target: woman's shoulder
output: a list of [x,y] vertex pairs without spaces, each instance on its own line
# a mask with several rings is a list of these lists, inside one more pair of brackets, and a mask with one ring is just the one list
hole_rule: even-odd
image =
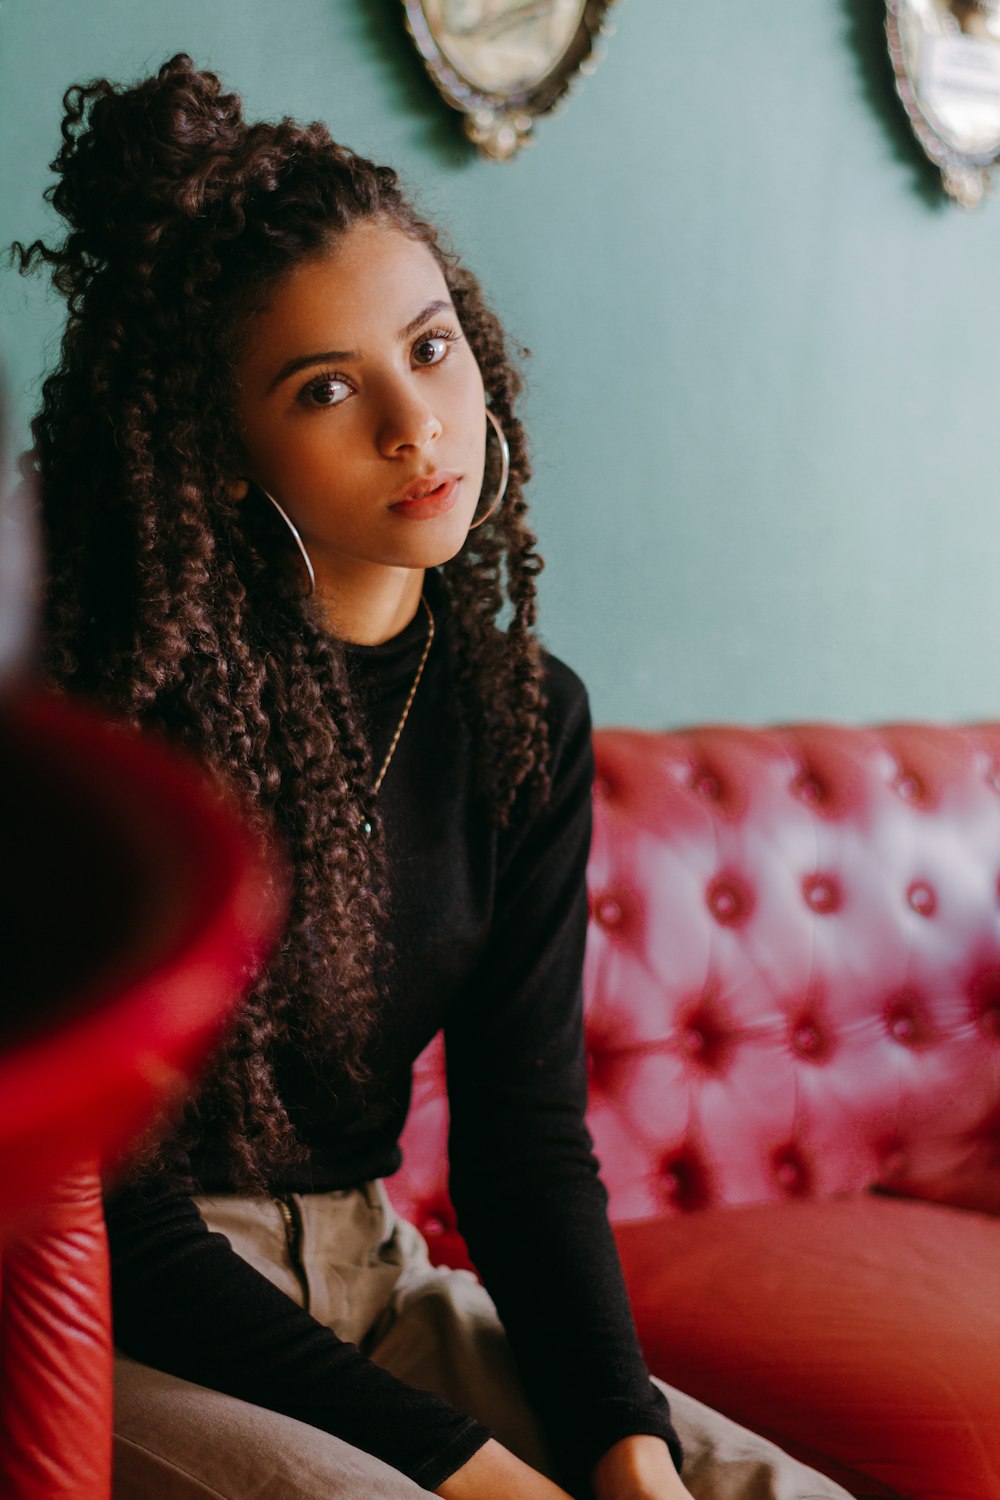
[[543,648],[542,655],[543,678],[542,684],[546,699],[545,714],[548,732],[548,766],[551,788],[548,803],[550,810],[568,797],[589,802],[589,791],[593,776],[592,724],[588,692],[579,674],[562,659]]
[[591,717],[587,690],[579,675],[564,660],[542,648],[542,689],[546,699],[545,716],[548,733],[548,792],[539,802],[526,784],[521,786],[509,825],[500,838],[501,866],[513,868],[509,860],[520,851],[531,860],[563,857],[557,852],[566,847],[565,840],[581,840],[581,848],[589,841],[591,792],[594,770]]
[[566,740],[583,733],[590,735],[591,722],[588,692],[582,680],[575,670],[559,657],[542,647],[543,685],[546,698],[550,740],[553,747]]

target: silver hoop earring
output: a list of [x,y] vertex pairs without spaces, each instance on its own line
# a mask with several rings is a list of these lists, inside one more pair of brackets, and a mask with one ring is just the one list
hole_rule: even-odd
[[261,485],[257,485],[261,492],[271,504],[284,522],[294,541],[305,567],[309,585],[305,597],[311,597],[315,594],[316,586],[315,572],[302,538],[298,530],[287,513],[278,501],[267,491]]
[[501,464],[501,474],[497,492],[487,511],[470,525],[469,530],[476,529],[487,521],[498,509],[506,493],[510,470],[510,455],[509,446],[501,424],[493,412],[487,406],[486,415],[495,433],[499,445]]

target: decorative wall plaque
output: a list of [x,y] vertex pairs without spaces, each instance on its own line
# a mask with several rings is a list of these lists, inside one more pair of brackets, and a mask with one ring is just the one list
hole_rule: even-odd
[[600,58],[602,39],[612,31],[607,15],[616,0],[403,0],[408,28],[430,74],[445,101],[463,113],[465,133],[488,158],[510,160],[523,145],[531,142],[535,118],[552,110],[579,78],[593,70]]
[[898,91],[917,137],[930,159],[940,168],[947,193],[967,207],[979,203],[989,188],[993,165],[1000,157],[1000,0],[887,0],[887,35]]

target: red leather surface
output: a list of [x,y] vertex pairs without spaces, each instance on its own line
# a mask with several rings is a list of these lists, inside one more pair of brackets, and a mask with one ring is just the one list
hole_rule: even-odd
[[2,1297],[0,1304],[0,1364],[3,1398],[0,1426],[0,1494],[7,1500],[97,1500],[110,1494],[111,1424],[111,1354],[105,1234],[96,1164],[68,1176],[52,1188],[41,1223],[22,1238],[7,1239],[0,1258]]
[[[617,1222],[703,1208],[853,1192],[879,1182],[907,1194],[995,1206],[1000,1194],[1000,724],[958,729],[913,725],[867,730],[809,724],[778,731],[713,728],[669,735],[610,729],[596,734],[595,841],[589,868],[592,912],[586,971],[591,1091],[589,1117]],[[419,1064],[413,1110],[404,1140],[407,1164],[392,1185],[395,1201],[421,1225],[441,1259],[459,1255],[447,1199],[442,1053],[433,1047]]]
[[863,1195],[839,1200],[774,1203],[619,1226],[618,1241],[650,1367],[666,1379],[778,1441],[841,1482],[859,1500],[890,1495],[916,1500],[992,1500],[1000,1494],[1000,1219],[917,1202]]

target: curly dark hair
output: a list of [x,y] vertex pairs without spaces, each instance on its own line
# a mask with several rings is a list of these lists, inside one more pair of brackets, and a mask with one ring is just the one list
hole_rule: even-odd
[[[458,711],[474,738],[478,790],[491,817],[502,827],[518,797],[544,801],[550,787],[540,649],[535,637],[537,556],[522,491],[531,470],[515,402],[522,382],[477,282],[402,195],[396,174],[341,147],[321,123],[245,123],[240,99],[181,53],[133,88],[100,79],[66,91],[56,182],[46,195],[70,228],[59,244],[14,245],[22,272],[45,262],[69,306],[59,365],[46,379],[26,466],[39,488],[50,564],[47,598],[48,670],[58,688],[88,695],[129,720],[181,739],[243,801],[262,835],[285,846],[293,868],[290,916],[277,956],[238,1012],[227,1039],[167,1145],[151,1147],[144,1166],[166,1163],[171,1149],[193,1145],[208,1123],[227,1149],[235,1184],[263,1189],[271,1169],[300,1153],[272,1068],[276,1047],[288,1037],[332,1063],[345,1088],[364,1084],[364,1048],[379,1004],[372,963],[385,919],[384,843],[370,792],[373,774],[363,715],[350,691],[342,648],[287,573],[225,481],[238,470],[234,367],[252,312],[277,280],[361,221],[385,221],[429,248],[441,268],[494,411],[509,437],[512,470],[505,504],[439,572],[452,625],[449,635]],[[368,840],[359,829],[359,808],[366,809],[375,832]]]

